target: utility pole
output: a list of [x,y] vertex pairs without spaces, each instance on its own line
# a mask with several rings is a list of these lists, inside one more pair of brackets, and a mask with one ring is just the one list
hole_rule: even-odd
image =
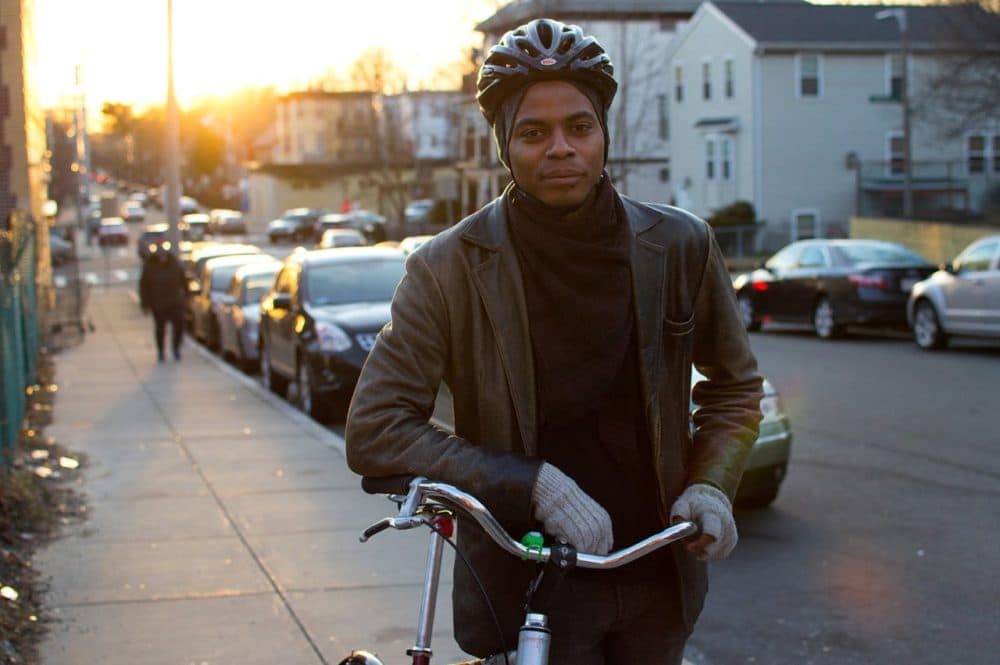
[[912,179],[911,142],[909,90],[908,54],[909,46],[907,14],[905,8],[892,8],[878,11],[875,15],[876,20],[894,18],[898,24],[900,39],[900,46],[902,65],[900,90],[902,119],[903,147],[903,219],[912,219],[914,214],[913,203]]
[[77,205],[77,221],[79,230],[85,230],[85,206],[89,206],[90,184],[90,162],[89,139],[87,132],[86,105],[82,73],[82,65],[76,64],[74,73],[78,107],[74,111],[74,163],[76,167],[77,183],[76,201]]
[[164,195],[164,205],[169,229],[168,234],[172,249],[175,253],[179,251],[180,235],[179,229],[180,177],[179,154],[179,122],[174,83],[173,13],[172,8],[172,0],[167,0],[167,86],[166,119],[166,191]]

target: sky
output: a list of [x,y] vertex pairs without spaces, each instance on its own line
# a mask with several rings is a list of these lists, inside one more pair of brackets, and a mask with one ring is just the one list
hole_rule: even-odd
[[[298,88],[332,68],[344,71],[366,48],[382,46],[409,72],[411,88],[431,78],[436,70],[458,60],[470,47],[481,44],[481,35],[473,30],[476,23],[492,14],[499,3],[490,0],[174,0],[175,87],[181,106],[207,95],[224,94],[246,86],[274,84],[284,91]],[[40,99],[45,106],[56,106],[73,98],[77,64],[80,69],[88,106],[98,106],[104,101],[119,101],[138,105],[162,104],[166,94],[166,0],[34,0],[37,68]]]

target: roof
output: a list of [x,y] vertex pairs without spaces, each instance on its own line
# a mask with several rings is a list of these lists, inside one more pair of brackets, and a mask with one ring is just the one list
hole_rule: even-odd
[[[896,19],[876,20],[876,13],[891,7],[887,5],[827,5],[768,3],[753,4],[726,2],[719,2],[714,5],[763,48],[774,47],[858,50],[866,48],[899,48],[900,32]],[[905,9],[911,48],[922,49],[961,45],[1000,49],[1000,16],[986,12],[976,4],[946,6],[893,6]]]
[[[613,2],[606,0],[514,0],[501,8],[494,14],[477,25],[475,30],[486,33],[497,33],[512,29],[533,19],[543,17],[550,17],[571,21],[587,18],[591,19],[610,18],[641,18],[654,19],[674,15],[690,16],[702,4],[701,0],[617,0]],[[806,0],[773,0],[771,1],[799,3]],[[757,6],[760,0],[744,0]]]

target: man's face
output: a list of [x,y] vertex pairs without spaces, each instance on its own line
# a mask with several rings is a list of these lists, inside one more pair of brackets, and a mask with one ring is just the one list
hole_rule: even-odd
[[603,131],[594,109],[587,97],[571,84],[563,81],[543,81],[532,85],[527,91],[515,116],[508,146],[509,161],[512,174],[518,186],[547,205],[555,207],[574,207],[582,203],[599,180],[604,167],[604,140]]

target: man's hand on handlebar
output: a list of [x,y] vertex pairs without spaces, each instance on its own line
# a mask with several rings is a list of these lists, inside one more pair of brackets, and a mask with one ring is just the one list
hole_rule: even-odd
[[701,560],[714,561],[726,558],[736,546],[738,535],[730,501],[723,492],[709,485],[697,483],[690,486],[684,491],[671,508],[671,520],[675,523],[682,521],[691,521],[699,526],[700,534],[686,542],[686,549]]

